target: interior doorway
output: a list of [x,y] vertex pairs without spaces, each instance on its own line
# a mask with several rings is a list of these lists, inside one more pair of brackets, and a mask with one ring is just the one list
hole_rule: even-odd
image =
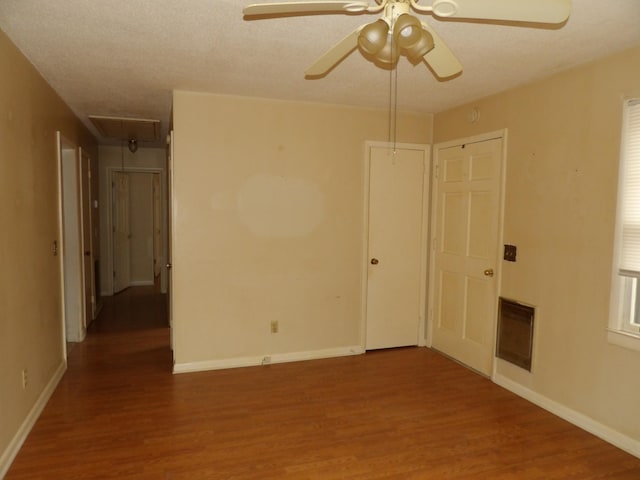
[[161,176],[159,172],[132,169],[125,171],[112,171],[111,201],[113,261],[113,290],[117,293],[131,286],[144,286],[159,285],[162,271],[164,244],[162,210]]
[[504,131],[492,134],[435,145],[435,168],[432,230],[434,234],[430,288],[430,307],[433,313],[430,325],[432,346],[484,375],[491,376],[495,347],[495,331],[500,272],[499,262],[503,195]]
[[130,197],[130,177],[128,173],[115,171],[112,176],[112,227],[113,263],[113,293],[118,293],[130,286],[131,238]]
[[94,237],[94,229],[92,211],[93,207],[92,202],[92,182],[91,159],[87,152],[83,149],[79,148],[80,179],[81,201],[81,205],[80,209],[81,213],[83,265],[83,284],[85,311],[84,321],[85,329],[96,318],[98,306],[98,296],[96,292],[96,276],[95,271],[97,258],[95,254]]
[[367,147],[365,191],[366,220],[367,226],[365,272],[366,285],[364,302],[366,314],[365,343],[366,350],[424,344],[426,283],[427,241],[430,157],[428,145],[397,145],[369,143]]
[[61,258],[62,278],[62,290],[64,329],[66,342],[79,342],[85,339],[86,331],[84,285],[84,269],[82,247],[82,222],[80,174],[78,149],[76,145],[63,137],[60,132],[57,132],[58,159],[60,176],[60,216],[61,244],[59,248]]

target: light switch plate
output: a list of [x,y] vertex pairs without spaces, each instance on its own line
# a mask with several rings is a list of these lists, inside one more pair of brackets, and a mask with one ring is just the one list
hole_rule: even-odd
[[504,260],[514,262],[516,261],[517,248],[515,245],[511,245],[505,244],[504,247]]

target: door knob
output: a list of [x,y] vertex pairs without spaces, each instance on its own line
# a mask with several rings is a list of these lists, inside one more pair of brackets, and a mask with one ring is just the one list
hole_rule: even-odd
[[372,258],[371,260],[371,264],[373,265],[377,265],[379,262],[380,261],[376,258]]
[[494,273],[493,269],[487,269],[483,272],[485,276],[492,277],[494,276]]
[[171,263],[167,263],[166,266],[167,270],[168,269],[172,268],[172,264]]

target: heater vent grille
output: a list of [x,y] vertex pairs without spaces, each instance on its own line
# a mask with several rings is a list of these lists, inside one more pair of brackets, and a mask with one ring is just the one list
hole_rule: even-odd
[[514,301],[500,298],[499,309],[496,356],[531,372],[532,357],[533,331],[535,311],[534,307],[524,305]]

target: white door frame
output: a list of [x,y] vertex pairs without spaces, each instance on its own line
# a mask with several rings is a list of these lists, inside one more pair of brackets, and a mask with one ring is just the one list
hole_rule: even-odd
[[[108,236],[106,234],[106,247],[107,257],[105,260],[105,267],[108,273],[107,278],[110,280],[103,290],[108,295],[114,295],[114,288],[112,272],[114,267],[113,243],[113,198],[112,185],[114,172],[135,173],[160,173],[161,185],[166,185],[166,173],[165,169],[157,167],[129,167],[111,166],[106,168],[107,178],[107,190],[106,213],[105,211]],[[166,215],[165,211],[169,208],[169,199],[164,195],[162,199],[168,204],[163,207],[163,217],[164,227],[163,232],[165,241],[162,247],[162,257],[161,265],[164,267],[166,263],[167,249],[166,245],[169,233],[167,229]],[[161,273],[162,291],[166,290],[166,267],[161,269]]]
[[170,331],[170,346],[173,358],[173,362],[175,365],[175,339],[173,309],[174,301],[173,296],[173,240],[175,237],[175,209],[177,208],[173,200],[174,185],[175,137],[174,130],[170,130],[166,138],[167,148],[166,178],[164,180],[167,191],[167,202],[166,217],[167,235],[165,245],[165,250],[166,254],[165,261],[167,303],[167,313]]
[[[85,328],[96,318],[97,308],[96,302],[95,267],[95,255],[93,243],[93,219],[92,212],[93,208],[91,184],[93,172],[91,170],[91,158],[88,152],[81,147],[78,147],[78,154],[80,169],[80,199],[83,204],[81,207],[82,216],[81,220],[82,230],[82,241],[83,263],[87,257],[86,252],[89,252],[89,266],[90,276],[89,280],[90,286],[91,310],[91,317],[85,319]],[[84,205],[85,193],[88,197],[89,205],[87,213],[84,210]],[[84,172],[86,172],[88,179],[86,193],[83,182],[84,178]],[[88,246],[85,241],[85,236],[88,236]],[[86,230],[88,230],[88,235],[86,235]],[[86,279],[83,285],[86,285]],[[83,275],[85,271],[83,267]],[[85,219],[85,212],[87,217]]]
[[[84,258],[82,248],[82,217],[80,207],[80,162],[78,146],[63,136],[60,131],[56,131],[56,138],[58,165],[58,205],[59,245],[54,247],[60,259],[62,323],[62,339],[64,358],[67,357],[66,344],[67,340],[78,342],[84,340],[86,333],[84,319],[86,310],[84,294]],[[69,219],[65,212],[64,198],[65,194],[71,195],[77,210],[76,221],[77,225],[67,223]],[[65,153],[73,152],[73,167],[75,171],[75,181],[72,185],[66,180],[64,175]],[[71,243],[68,237],[70,227],[77,236],[77,248],[72,252],[64,252]],[[72,268],[72,255],[76,260],[77,268]],[[73,317],[66,313],[73,312]],[[74,332],[70,337],[68,331]]]
[[[501,293],[502,267],[502,260],[501,247],[503,240],[506,173],[507,145],[507,139],[508,129],[504,129],[435,144],[433,148],[433,160],[431,214],[431,236],[429,242],[430,258],[428,300],[429,307],[426,346],[431,347],[433,335],[433,313],[434,295],[435,265],[434,256],[436,252],[436,225],[437,217],[436,213],[438,193],[438,183],[434,179],[439,163],[439,150],[461,145],[481,142],[498,138],[502,139],[502,150],[500,188],[498,202],[499,206],[498,221],[498,243],[496,247],[498,253],[497,257],[498,261],[495,268],[496,284],[496,313],[498,300]],[[492,327],[493,337],[493,348],[495,351],[495,332],[498,318],[494,318]],[[495,370],[495,360],[491,369]]]
[[[361,336],[360,343],[363,353],[366,349],[367,307],[369,258],[368,246],[369,242],[369,206],[370,184],[370,148],[389,148],[422,150],[426,152],[426,158],[430,161],[431,146],[427,144],[401,143],[396,143],[373,141],[366,141],[364,146],[363,187],[363,225],[361,271],[362,284],[361,299]],[[419,300],[420,306],[418,340],[418,346],[425,346],[427,284],[428,264],[429,215],[430,211],[429,205],[430,199],[429,194],[431,178],[430,166],[433,162],[429,161],[425,170],[423,184],[423,210],[421,241],[420,266],[420,296]]]

